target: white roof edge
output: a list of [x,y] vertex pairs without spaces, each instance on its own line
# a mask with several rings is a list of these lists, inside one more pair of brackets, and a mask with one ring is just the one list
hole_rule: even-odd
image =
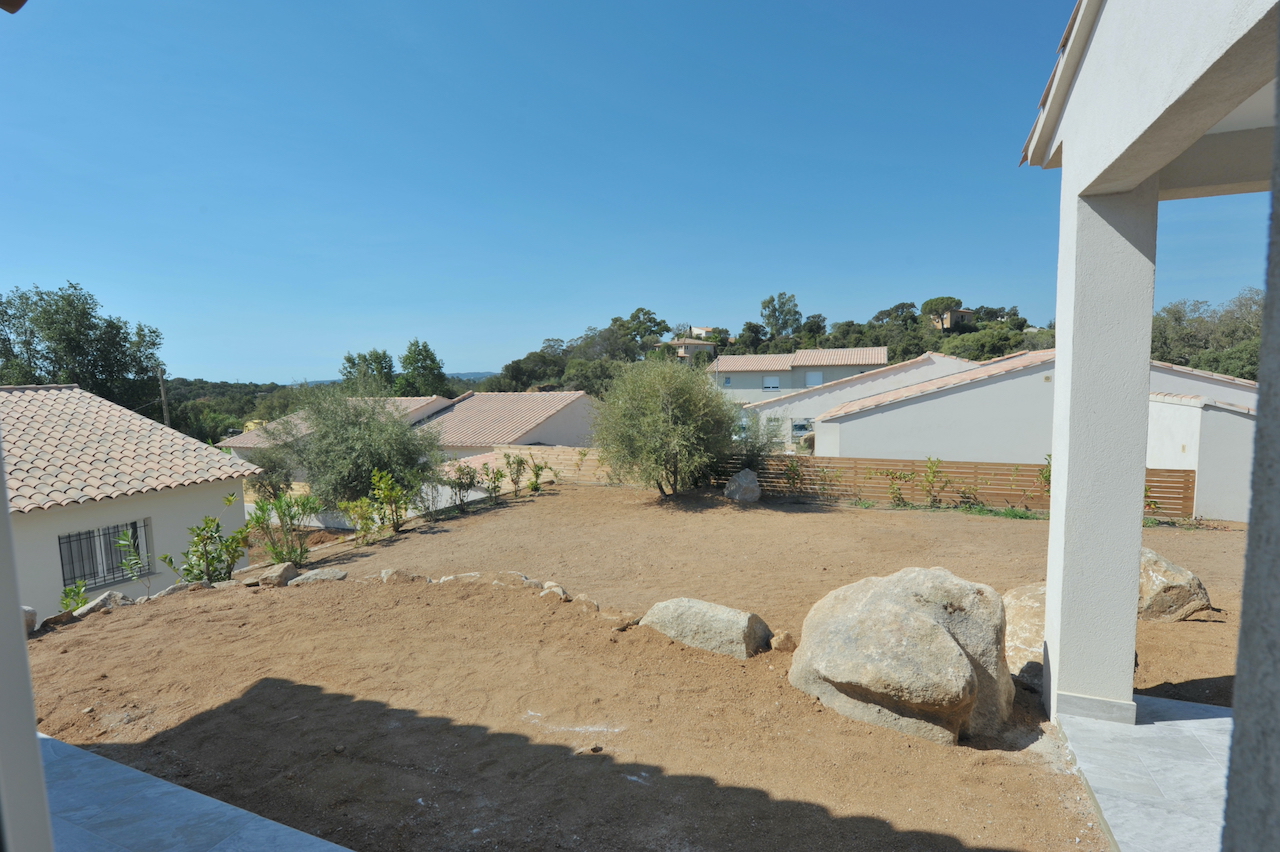
[[1152,360],[1152,366],[1203,377],[1210,378],[1232,384],[1236,384],[1255,389],[1259,387],[1258,382],[1228,375],[1211,372],[1190,367]]
[[1048,148],[1055,137],[1069,96],[1105,0],[1079,0],[1069,21],[1067,31],[1060,45],[1059,56],[1051,75],[1048,87],[1042,99],[1039,112],[1023,151],[1023,163],[1047,168],[1053,152]]
[[853,383],[874,376],[915,364],[930,356],[938,356],[946,358],[975,364],[980,363],[961,358],[931,351],[911,359],[877,368],[858,374],[831,381],[820,385],[799,390],[770,399],[744,405],[744,409],[756,408],[775,404],[779,401],[826,389],[830,389],[836,386]]
[[1149,395],[1150,401],[1199,408],[1211,407],[1245,414],[1256,417],[1258,413],[1256,409],[1234,403],[1222,401],[1201,395],[1178,394],[1163,392],[1151,392]]

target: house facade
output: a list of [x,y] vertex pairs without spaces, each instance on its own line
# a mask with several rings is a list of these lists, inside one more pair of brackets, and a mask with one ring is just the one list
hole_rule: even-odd
[[716,345],[704,340],[690,337],[691,338],[681,338],[661,343],[655,344],[654,349],[656,350],[668,345],[675,348],[677,356],[682,359],[689,358],[700,352],[704,352],[714,357]]
[[743,355],[721,355],[706,368],[712,374],[716,385],[732,400],[746,404],[774,399],[791,392],[816,387],[888,365],[887,349],[883,347],[861,347],[857,348],[801,350],[787,354]]
[[[157,557],[166,553],[178,558],[191,542],[188,528],[199,524],[205,516],[221,517],[226,530],[235,530],[243,521],[243,480],[257,472],[256,467],[74,386],[0,387],[0,417],[20,603],[34,607],[42,617],[58,613],[63,589],[83,580],[91,597],[110,589],[135,597],[161,590],[177,580]],[[123,570],[124,552],[113,543],[122,535],[129,535],[148,569],[139,582]],[[236,500],[229,508],[223,501],[232,494]]]

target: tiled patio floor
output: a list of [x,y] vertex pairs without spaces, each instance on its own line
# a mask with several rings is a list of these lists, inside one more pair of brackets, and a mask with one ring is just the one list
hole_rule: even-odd
[[1083,773],[1095,795],[1121,852],[1219,852],[1226,793],[1226,779],[1233,721],[1231,709],[1136,695],[1137,722],[1135,726],[1062,715],[1058,721]]
[[262,849],[284,852],[344,852],[343,848],[70,745],[41,735],[40,742],[57,852],[257,852]]

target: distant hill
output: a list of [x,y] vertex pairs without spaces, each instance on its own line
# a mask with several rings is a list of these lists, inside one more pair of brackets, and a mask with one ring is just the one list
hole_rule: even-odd
[[489,372],[476,372],[454,373],[448,373],[445,375],[449,378],[474,381],[482,379],[499,374],[491,371]]

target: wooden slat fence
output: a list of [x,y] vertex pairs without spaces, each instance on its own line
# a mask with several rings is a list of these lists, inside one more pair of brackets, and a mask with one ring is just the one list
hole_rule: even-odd
[[500,455],[504,453],[519,454],[543,464],[549,465],[557,473],[554,477],[557,481],[584,484],[605,484],[609,482],[609,469],[600,462],[598,449],[560,446],[499,445],[494,447],[494,451]]
[[[872,459],[804,456],[779,456],[765,460],[756,471],[763,491],[770,496],[796,495],[831,500],[866,500],[891,506],[896,503],[953,505],[975,502],[997,508],[1010,506],[1036,511],[1049,510],[1049,485],[1042,474],[1043,465],[1028,465],[939,461],[932,466],[928,460]],[[1195,471],[1151,469],[1147,471],[1147,515],[1163,517],[1191,517],[1194,513]],[[733,459],[715,480],[718,485],[743,468],[741,459]]]

